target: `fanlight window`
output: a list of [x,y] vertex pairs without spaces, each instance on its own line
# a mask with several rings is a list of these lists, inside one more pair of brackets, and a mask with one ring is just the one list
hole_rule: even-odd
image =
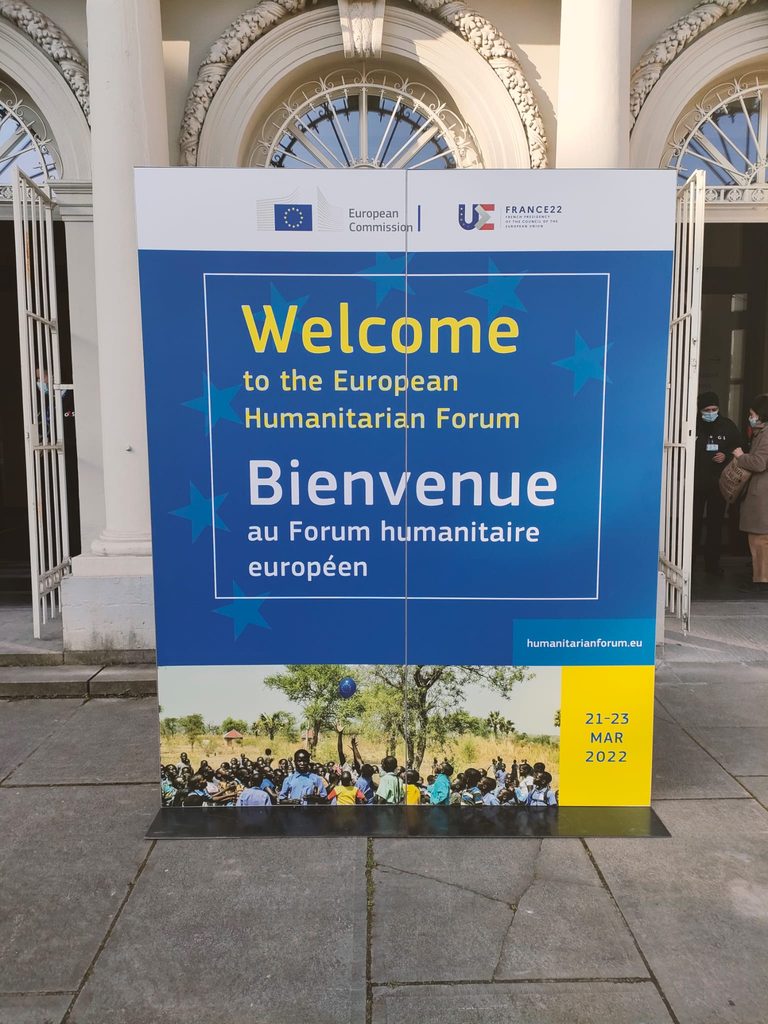
[[41,119],[28,105],[18,99],[9,87],[0,82],[0,188],[10,187],[13,177],[13,169],[18,166],[32,181],[43,182],[56,179],[60,176],[55,155]]
[[665,165],[676,169],[680,185],[696,170],[705,170],[707,186],[706,198],[708,202],[768,202],[766,171],[768,144],[768,87],[765,74],[761,77],[756,74],[718,86],[709,92],[696,107],[685,116],[676,128],[666,156]]
[[249,165],[279,168],[370,168],[446,169],[481,166],[478,153],[468,128],[430,88],[390,73],[339,71],[300,87],[268,118],[260,138],[250,154]]

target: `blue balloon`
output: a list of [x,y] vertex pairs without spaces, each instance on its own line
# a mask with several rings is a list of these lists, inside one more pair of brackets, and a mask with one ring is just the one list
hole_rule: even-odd
[[347,676],[340,680],[338,688],[339,694],[344,698],[351,698],[355,693],[357,688],[355,680],[351,677]]

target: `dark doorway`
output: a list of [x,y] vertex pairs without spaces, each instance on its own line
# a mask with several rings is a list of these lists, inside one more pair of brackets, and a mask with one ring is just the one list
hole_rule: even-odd
[[[2,329],[0,348],[0,599],[4,602],[31,601],[32,593],[30,568],[27,496],[20,360],[14,229],[12,220],[2,220],[0,224],[0,322]],[[80,553],[80,529],[74,408],[72,393],[64,401],[65,415],[64,439],[66,455],[70,550],[72,555]],[[62,383],[72,383],[72,374],[64,225],[56,222],[54,231],[60,338],[60,350]]]
[[[732,419],[747,441],[749,401],[757,394],[768,391],[768,223],[719,224],[708,223],[705,228],[699,392],[714,391],[719,396],[721,413]],[[751,564],[745,536],[738,530],[738,508],[731,508],[726,515],[721,537],[721,577],[704,572],[703,552],[694,550],[693,571],[693,597],[700,599],[748,599]]]

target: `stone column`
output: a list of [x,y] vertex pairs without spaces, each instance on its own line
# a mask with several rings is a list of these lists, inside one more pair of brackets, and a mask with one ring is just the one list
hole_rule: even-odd
[[629,167],[629,145],[630,117],[629,112],[631,13],[631,0],[561,0],[561,16],[557,126],[557,166],[567,168]]
[[160,0],[86,0],[90,91],[96,319],[98,344],[105,522],[90,551],[73,560],[73,576],[65,581],[63,601],[64,643],[67,650],[111,648],[151,648],[154,644],[152,605],[150,525],[147,442],[133,179],[134,167],[168,165],[168,144]]
[[149,556],[151,551],[146,427],[133,182],[134,167],[168,164],[168,142],[160,6],[159,0],[88,0],[87,11],[91,113],[96,304],[98,329],[106,523],[100,537],[92,545],[93,552],[106,556]]

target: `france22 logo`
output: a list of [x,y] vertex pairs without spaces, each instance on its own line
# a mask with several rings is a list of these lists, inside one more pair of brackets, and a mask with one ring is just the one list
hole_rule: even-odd
[[492,215],[495,210],[495,204],[482,203],[482,204],[475,203],[471,207],[471,217],[467,221],[467,209],[466,204],[459,204],[458,209],[458,218],[459,224],[463,229],[468,230],[477,229],[483,231],[495,230]]

